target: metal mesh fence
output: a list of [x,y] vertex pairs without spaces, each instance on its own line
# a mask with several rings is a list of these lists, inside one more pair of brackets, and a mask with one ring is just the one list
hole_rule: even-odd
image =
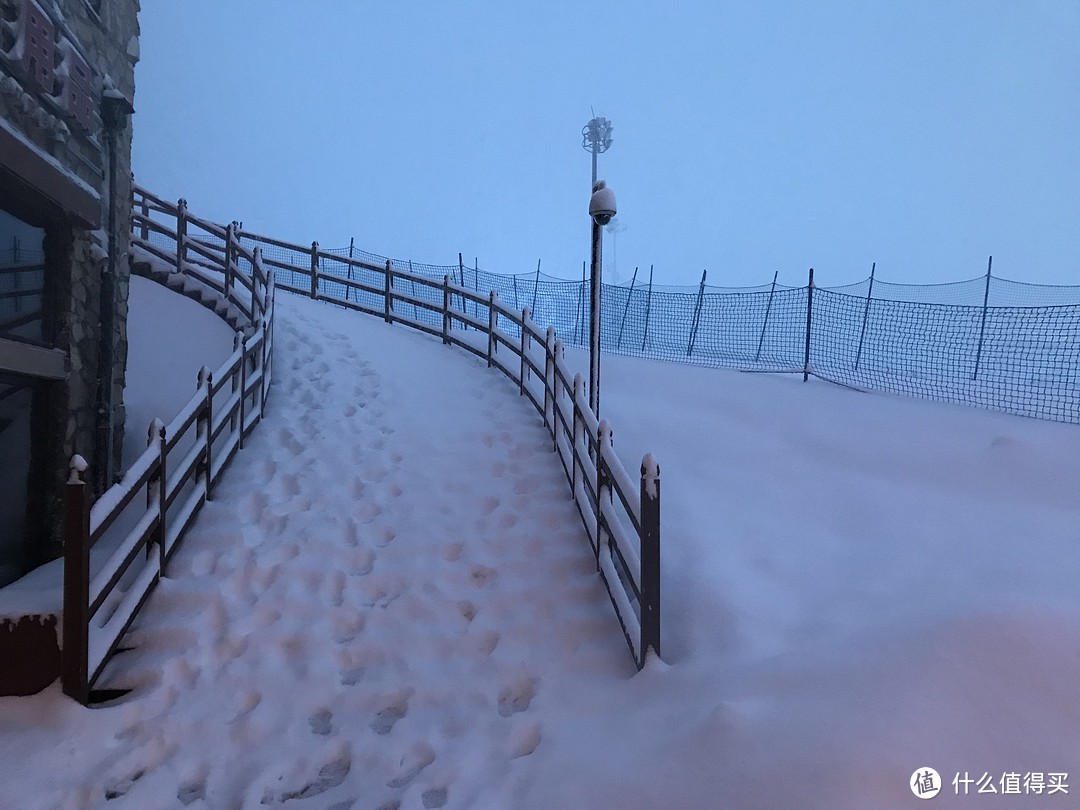
[[[1029,284],[986,276],[965,281],[930,285],[897,284],[874,279],[832,288],[789,287],[775,283],[737,289],[711,286],[676,287],[637,283],[602,286],[601,346],[604,351],[667,361],[759,371],[808,372],[823,379],[855,387],[978,406],[1059,421],[1080,422],[1080,287]],[[434,265],[395,260],[393,267],[441,282],[443,277],[485,296],[492,290],[516,311],[530,306],[535,322],[553,326],[566,345],[588,345],[589,282],[554,278],[543,274],[503,275],[464,265]],[[385,274],[321,256],[319,274],[356,280],[378,292],[356,291],[325,277],[318,282],[320,295],[361,303],[373,311],[382,312]],[[265,257],[296,269],[276,269],[278,284],[310,293],[310,250],[290,250],[260,242]],[[441,308],[442,290],[397,278],[394,289]],[[396,315],[439,327],[440,314],[400,300],[394,306]],[[454,297],[452,306],[486,323],[488,307]],[[353,249],[325,251],[383,266],[387,258]],[[517,327],[501,320],[498,327],[516,336]]]

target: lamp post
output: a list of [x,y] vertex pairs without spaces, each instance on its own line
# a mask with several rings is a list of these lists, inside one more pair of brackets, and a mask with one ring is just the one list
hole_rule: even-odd
[[607,118],[593,117],[582,130],[583,138],[582,148],[592,153],[592,186],[595,187],[597,182],[597,155],[608,150],[611,146],[613,126]]
[[604,226],[608,224],[616,213],[615,195],[602,180],[595,183],[589,206],[589,213],[592,220],[591,304],[590,311],[590,358],[589,403],[595,417],[599,420],[600,345],[602,261],[602,234]]

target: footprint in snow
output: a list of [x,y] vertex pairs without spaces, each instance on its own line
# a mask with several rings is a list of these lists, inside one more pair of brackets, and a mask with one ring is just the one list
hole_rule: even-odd
[[308,719],[309,726],[313,734],[321,736],[325,736],[329,735],[332,729],[332,713],[329,709],[321,708],[312,714]]
[[430,788],[424,791],[421,797],[423,805],[426,810],[433,810],[436,808],[442,808],[446,804],[448,797],[448,789],[445,787],[437,787],[435,788]]
[[380,736],[389,734],[397,722],[407,714],[408,706],[408,699],[412,690],[406,690],[393,698],[384,708],[380,710],[370,724],[371,729]]
[[492,580],[496,575],[495,569],[482,565],[476,565],[471,568],[469,576],[472,583],[477,587],[482,587]]
[[391,788],[401,788],[407,785],[425,768],[435,760],[435,752],[428,743],[421,742],[416,744],[401,757],[398,773],[387,782],[387,786]]
[[535,696],[537,682],[536,678],[521,678],[502,690],[498,702],[498,711],[501,716],[508,717],[527,710]]

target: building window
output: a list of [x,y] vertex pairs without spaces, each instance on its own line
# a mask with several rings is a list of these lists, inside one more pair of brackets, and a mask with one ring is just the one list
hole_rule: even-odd
[[[31,417],[36,379],[0,368],[0,587],[23,575],[31,564],[27,555],[27,530],[28,482],[31,463]],[[43,232],[0,209],[0,339],[39,343],[42,339],[42,294],[44,279]]]
[[42,295],[44,283],[44,255],[42,246],[44,233],[41,229],[32,227],[0,209],[0,337],[35,342],[42,342]]

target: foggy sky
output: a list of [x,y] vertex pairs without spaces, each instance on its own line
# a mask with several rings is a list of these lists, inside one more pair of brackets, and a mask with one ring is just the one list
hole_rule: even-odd
[[993,253],[995,274],[1023,281],[1080,284],[1080,55],[1080,4],[1071,0],[921,0],[882,2],[565,2],[270,0],[144,2],[133,127],[136,182],[169,199],[185,197],[194,213],[300,243],[345,246],[427,263],[457,263],[458,252],[497,273],[543,272],[573,279],[588,255],[590,158],[581,145],[581,130],[594,111],[614,122],[613,146],[600,160],[600,174],[616,192],[622,231],[605,239],[606,277],[616,281],[654,263],[658,283],[694,284],[707,267],[711,284],[738,286],[771,281],[802,284],[811,265],[821,286],[864,279],[875,261],[879,279],[937,283],[980,276]]

